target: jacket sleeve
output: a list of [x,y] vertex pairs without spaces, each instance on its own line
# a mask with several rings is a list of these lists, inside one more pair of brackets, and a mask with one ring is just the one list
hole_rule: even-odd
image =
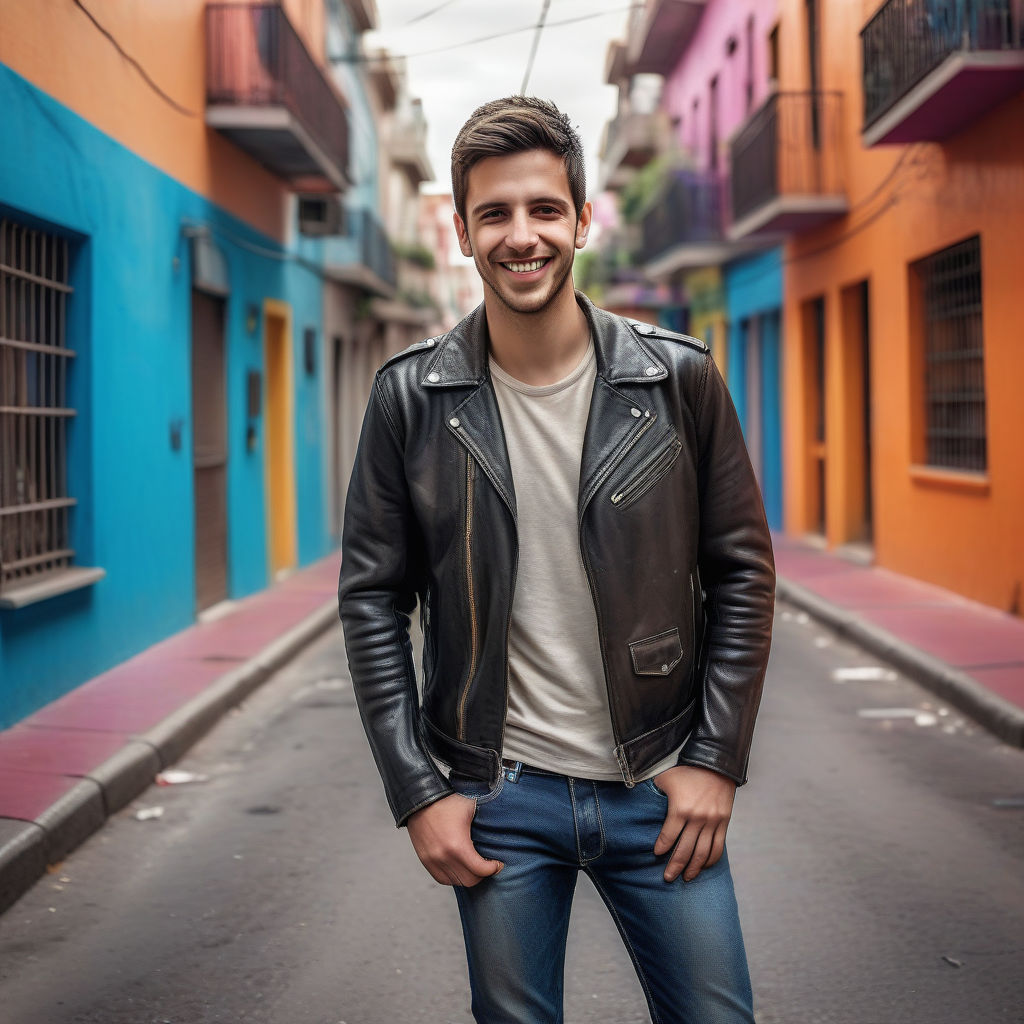
[[420,712],[409,626],[417,595],[418,536],[404,472],[402,440],[378,373],[366,411],[346,503],[339,588],[339,611],[343,624],[350,673],[360,714],[397,825],[402,826],[413,812],[453,792],[421,743]]
[[700,512],[698,570],[707,596],[704,607],[706,626],[702,661],[703,681],[694,727],[681,752],[678,762],[713,769],[742,785],[746,780],[747,762],[769,654],[774,608],[775,574],[772,550],[760,489],[754,475],[733,403],[713,360],[707,354],[695,412],[698,447],[698,479]]

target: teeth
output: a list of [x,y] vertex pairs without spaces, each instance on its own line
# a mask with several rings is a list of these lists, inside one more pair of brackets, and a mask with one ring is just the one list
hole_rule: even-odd
[[525,273],[534,271],[540,269],[546,261],[542,259],[528,262],[516,263],[507,263],[504,265],[514,272],[521,273]]

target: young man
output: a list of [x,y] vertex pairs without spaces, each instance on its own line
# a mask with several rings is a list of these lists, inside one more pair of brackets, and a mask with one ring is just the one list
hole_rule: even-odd
[[[700,1024],[752,1023],[750,984],[724,842],[736,785],[743,782],[770,642],[775,574],[763,507],[731,401],[704,343],[603,312],[573,290],[572,262],[590,227],[580,141],[565,116],[545,101],[515,96],[480,107],[461,130],[451,156],[456,228],[462,252],[473,258],[484,285],[484,303],[447,335],[417,344],[381,367],[370,397],[347,503],[339,597],[351,674],[365,727],[393,812],[434,880],[454,886],[463,922],[475,1016],[480,1024],[547,1024],[562,1020],[562,975],[570,905],[578,871],[586,871],[608,906],[632,957],[655,1021]],[[421,706],[407,629],[418,599],[424,636]]]

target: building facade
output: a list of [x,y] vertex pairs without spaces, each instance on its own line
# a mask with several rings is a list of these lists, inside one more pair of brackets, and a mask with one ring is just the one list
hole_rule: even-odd
[[[132,2],[56,9],[0,0],[0,101],[5,117],[0,152],[0,728],[10,724],[120,660],[191,624],[205,608],[261,590],[279,574],[328,554],[337,541],[339,498],[347,480],[336,442],[345,401],[359,404],[385,348],[366,349],[359,370],[335,357],[350,342],[382,329],[361,297],[388,293],[389,238],[380,223],[375,112],[331,55],[374,24],[373,0],[222,4],[191,0],[159,7]],[[368,270],[359,299],[331,294],[338,266]],[[341,381],[362,380],[347,397]]]
[[785,255],[784,368],[785,390],[786,529],[797,534],[817,534],[829,547],[863,544],[878,564],[1020,615],[1024,601],[1024,534],[1019,528],[1024,476],[1018,438],[1023,421],[1015,388],[1024,368],[1018,325],[1019,241],[1024,225],[1024,10],[1016,0],[975,0],[849,4],[780,0],[779,41],[781,91],[821,97],[801,131],[825,167],[842,168],[842,214],[790,236]]

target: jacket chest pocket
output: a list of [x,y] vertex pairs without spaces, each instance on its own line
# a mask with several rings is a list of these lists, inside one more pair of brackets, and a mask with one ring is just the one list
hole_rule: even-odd
[[680,439],[673,433],[670,437],[647,454],[626,482],[615,488],[610,499],[613,506],[619,509],[625,508],[637,501],[657,484],[671,469],[678,458],[682,448]]

